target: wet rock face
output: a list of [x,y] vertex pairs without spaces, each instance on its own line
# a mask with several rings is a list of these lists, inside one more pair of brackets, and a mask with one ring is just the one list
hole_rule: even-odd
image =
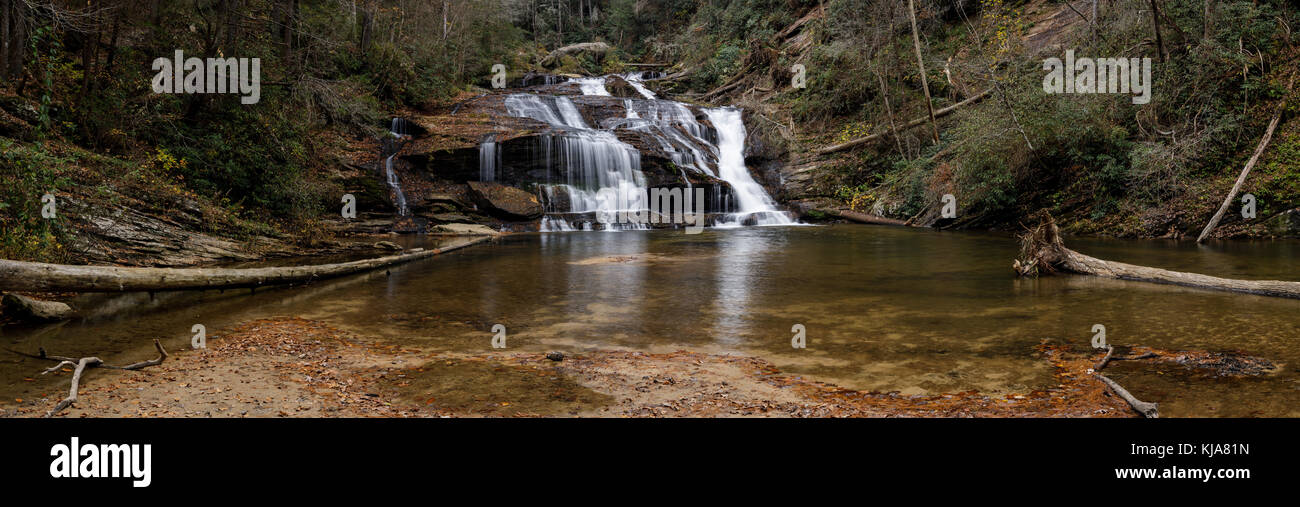
[[469,194],[480,208],[492,215],[505,220],[533,220],[541,218],[544,213],[543,207],[537,196],[523,190],[493,182],[485,182],[469,181],[468,185],[470,190]]
[[50,322],[64,320],[71,316],[72,310],[66,303],[42,301],[15,294],[5,294],[2,300],[3,314],[21,321],[36,322]]

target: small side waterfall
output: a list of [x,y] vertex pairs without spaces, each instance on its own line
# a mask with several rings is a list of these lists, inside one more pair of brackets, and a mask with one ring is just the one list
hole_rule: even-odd
[[497,172],[500,165],[502,156],[494,137],[490,136],[480,144],[479,151],[479,165],[480,173],[479,177],[480,181],[487,182],[495,181]]
[[624,79],[646,99],[654,100],[658,97],[642,83],[643,77],[647,72],[634,72],[623,75]]
[[394,158],[400,150],[400,143],[407,135],[406,120],[399,118],[393,118],[390,127],[390,132],[392,139],[385,139],[385,150],[388,154],[385,160],[386,181],[393,195],[393,200],[399,216],[406,216],[408,212],[406,200],[402,189],[400,180],[394,168]]

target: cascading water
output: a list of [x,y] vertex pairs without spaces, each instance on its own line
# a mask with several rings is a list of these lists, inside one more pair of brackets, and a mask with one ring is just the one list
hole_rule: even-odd
[[626,81],[646,99],[654,100],[657,99],[656,95],[645,86],[642,82],[644,72],[634,72],[626,74],[623,76]]
[[602,76],[601,78],[585,78],[575,79],[574,81],[578,83],[583,94],[586,95],[607,96],[611,95],[605,87],[605,80]]
[[[516,94],[505,99],[506,111],[513,116],[532,118],[563,130],[538,136],[541,151],[545,154],[548,174],[564,174],[564,182],[551,182],[541,187],[542,197],[551,215],[540,224],[543,231],[560,231],[581,228],[590,230],[595,216],[611,216],[620,211],[640,211],[620,207],[618,196],[638,195],[646,189],[645,179],[640,169],[640,155],[634,148],[622,142],[610,131],[590,129],[569,97]],[[648,228],[646,224],[605,224],[605,230]],[[563,209],[553,203],[565,203]],[[613,188],[613,193],[599,191]],[[570,220],[578,222],[576,226]]]
[[501,154],[496,143],[494,138],[489,138],[480,145],[479,161],[480,171],[480,181],[488,182],[496,180],[496,174],[501,162]]
[[788,215],[778,209],[775,204],[760,185],[752,178],[744,162],[744,142],[746,133],[740,109],[731,108],[704,109],[717,132],[719,156],[718,165],[720,178],[731,184],[737,199],[738,212],[731,217],[732,222],[724,225],[745,225],[752,220],[754,225],[790,225],[794,223]]
[[[712,185],[712,210],[730,211],[716,220],[716,227],[733,227],[745,225],[796,225],[751,176],[744,162],[745,129],[739,108],[701,109],[713,127],[702,126],[692,109],[680,102],[659,99],[641,83],[646,73],[630,73],[623,76],[645,99],[622,98],[626,113],[622,118],[605,118],[594,128],[586,121],[572,99],[566,96],[519,93],[508,96],[503,102],[509,115],[530,118],[550,125],[552,130],[538,136],[538,157],[544,159],[548,181],[538,185],[538,193],[547,213],[539,225],[543,232],[592,230],[599,216],[611,216],[620,211],[643,212],[648,204],[627,198],[647,193],[646,179],[642,173],[640,153],[614,135],[617,129],[645,132],[677,166],[687,189],[693,188],[687,169],[725,181],[732,189],[728,192],[723,185]],[[502,163],[500,148],[492,138],[486,138],[480,146],[480,180],[491,181],[497,178]],[[574,79],[585,96],[609,96],[604,77]],[[600,227],[606,230],[649,228],[646,224],[607,223]]]
[[391,152],[385,159],[386,181],[393,194],[393,199],[399,216],[406,216],[408,212],[406,200],[402,190],[400,181],[394,169],[394,158],[400,149],[400,141],[405,137],[405,120],[398,118],[393,118],[390,127],[390,133],[394,138],[391,142],[391,149],[386,142],[386,150]]

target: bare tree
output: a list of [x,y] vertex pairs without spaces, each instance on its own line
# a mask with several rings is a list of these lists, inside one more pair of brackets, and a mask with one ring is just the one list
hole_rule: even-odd
[[1160,57],[1162,63],[1168,61],[1168,53],[1161,34],[1160,25],[1160,12],[1156,0],[1150,0],[1152,10],[1154,30]]
[[939,142],[939,135],[933,109],[931,97],[928,86],[928,82],[922,54],[916,20],[914,0],[908,0],[909,6],[909,15],[911,22],[912,36],[924,94],[929,118],[932,129],[933,138],[935,142]]

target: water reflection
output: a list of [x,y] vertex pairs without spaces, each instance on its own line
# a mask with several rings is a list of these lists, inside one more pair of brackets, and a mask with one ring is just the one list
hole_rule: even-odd
[[[202,322],[214,341],[231,326],[257,318],[292,316],[321,320],[355,333],[434,350],[490,352],[493,323],[507,325],[509,352],[567,351],[619,348],[656,352],[679,350],[755,355],[772,361],[785,371],[860,389],[922,394],[974,389],[992,393],[1045,387],[1052,381],[1051,370],[1035,352],[1040,340],[1051,339],[1087,346],[1093,324],[1105,324],[1110,342],[1174,349],[1244,350],[1290,365],[1300,364],[1300,301],[1080,276],[1016,279],[1008,265],[1019,249],[1012,235],[940,232],[890,227],[832,226],[711,230],[695,236],[669,231],[584,232],[514,236],[430,260],[296,288],[78,297],[73,305],[87,318],[52,326],[0,329],[4,345],[34,351],[38,347],[66,355],[95,354],[113,364],[151,358],[151,338],[162,338],[169,348],[188,347],[191,325]],[[1117,365],[1124,386],[1160,402],[1167,415],[1300,415],[1300,377],[1292,365],[1273,377],[1232,381],[1157,375],[1142,365]],[[1202,248],[1186,242],[1070,238],[1070,247],[1106,259],[1232,277],[1300,279],[1292,242],[1231,243]],[[0,362],[1,399],[45,388],[50,381],[24,382],[34,371],[31,361]],[[790,327],[798,322],[808,328],[808,349],[790,348]]]

